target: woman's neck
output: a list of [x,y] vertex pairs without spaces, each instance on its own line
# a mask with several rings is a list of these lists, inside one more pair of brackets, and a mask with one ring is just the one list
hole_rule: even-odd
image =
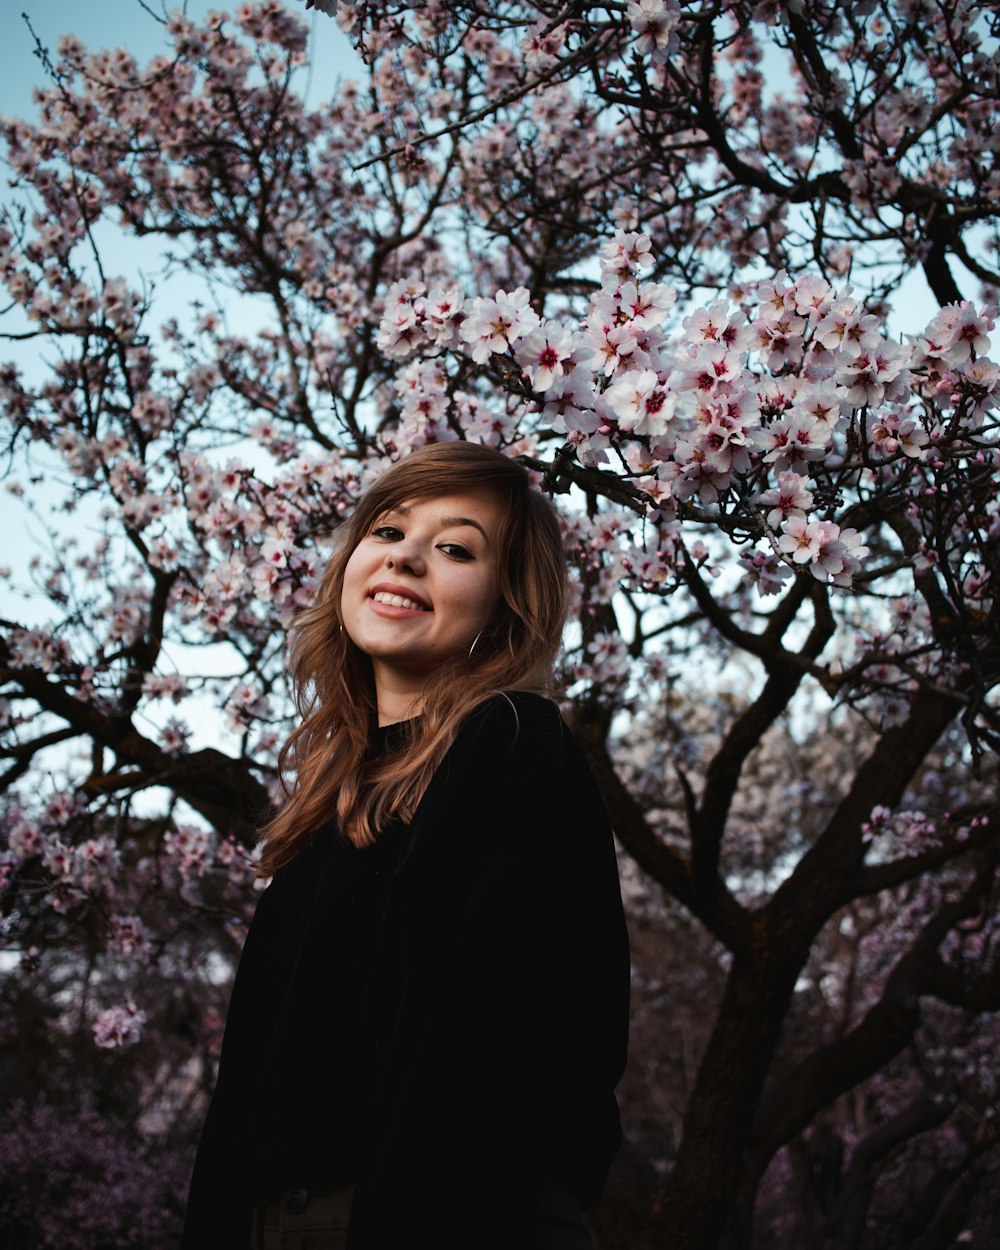
[[418,715],[421,709],[422,693],[418,690],[389,687],[376,683],[376,696],[377,718],[380,727],[411,719]]

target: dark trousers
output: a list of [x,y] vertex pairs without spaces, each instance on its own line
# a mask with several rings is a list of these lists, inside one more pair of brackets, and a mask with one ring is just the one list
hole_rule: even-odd
[[[353,1191],[351,1186],[330,1191],[286,1190],[282,1197],[255,1209],[251,1250],[345,1250]],[[547,1191],[541,1195],[534,1216],[516,1246],[512,1244],[509,1250],[597,1250],[596,1243],[576,1199],[566,1191]],[[475,1250],[475,1235],[470,1233],[468,1250]]]
[[287,1189],[281,1198],[255,1209],[250,1250],[345,1250],[354,1187],[343,1187],[328,1191]]

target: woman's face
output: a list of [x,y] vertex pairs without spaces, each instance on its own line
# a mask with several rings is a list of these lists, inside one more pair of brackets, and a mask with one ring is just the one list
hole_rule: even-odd
[[494,620],[500,601],[497,579],[497,536],[500,517],[500,502],[491,492],[460,493],[410,500],[377,518],[350,556],[345,571],[341,603],[342,624],[353,642],[371,658],[381,715],[385,696],[395,693],[417,698],[429,673],[444,660],[468,652],[479,632]]

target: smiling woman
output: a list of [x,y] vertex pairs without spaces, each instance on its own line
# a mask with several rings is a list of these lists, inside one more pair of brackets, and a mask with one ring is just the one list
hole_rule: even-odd
[[423,1240],[442,1250],[584,1250],[593,1244],[582,1210],[596,1205],[620,1135],[614,1089],[625,1063],[629,968],[614,848],[603,804],[587,765],[548,693],[566,610],[566,573],[556,513],[518,464],[496,451],[459,441],[422,448],[385,473],[361,501],[319,586],[315,604],[294,623],[290,655],[302,722],[285,748],[287,800],[265,831],[261,867],[273,875],[250,929],[233,992],[217,1082],[192,1181],[183,1250],[391,1250]]
[[381,517],[353,551],[346,566],[341,608],[344,626],[353,643],[371,659],[380,724],[404,719],[419,708],[427,675],[444,659],[474,650],[474,642],[497,615],[500,602],[496,563],[496,544],[501,506],[500,498],[493,490],[403,502]]

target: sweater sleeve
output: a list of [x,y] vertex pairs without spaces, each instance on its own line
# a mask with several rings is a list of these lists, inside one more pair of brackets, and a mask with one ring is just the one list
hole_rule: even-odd
[[248,1250],[253,1206],[260,1199],[259,1146],[266,1103],[261,1094],[261,1084],[279,1005],[287,991],[288,969],[293,966],[302,935],[302,888],[295,883],[308,875],[308,856],[282,870],[260,897],[242,952],[228,1010],[217,1080],[201,1135],[190,1187],[181,1250]]
[[470,720],[447,757],[413,823],[412,862],[399,872],[398,928],[387,936],[401,985],[395,1017],[385,1025],[383,1073],[368,1175],[359,1190],[350,1246],[393,1245],[423,1206],[439,1247],[512,1245],[534,1195],[552,1187],[572,1191],[584,1207],[595,1206],[621,1135],[613,1089],[624,1069],[628,1010],[628,951],[612,836],[604,804],[582,754],[552,703],[533,696],[518,694],[494,702]]

